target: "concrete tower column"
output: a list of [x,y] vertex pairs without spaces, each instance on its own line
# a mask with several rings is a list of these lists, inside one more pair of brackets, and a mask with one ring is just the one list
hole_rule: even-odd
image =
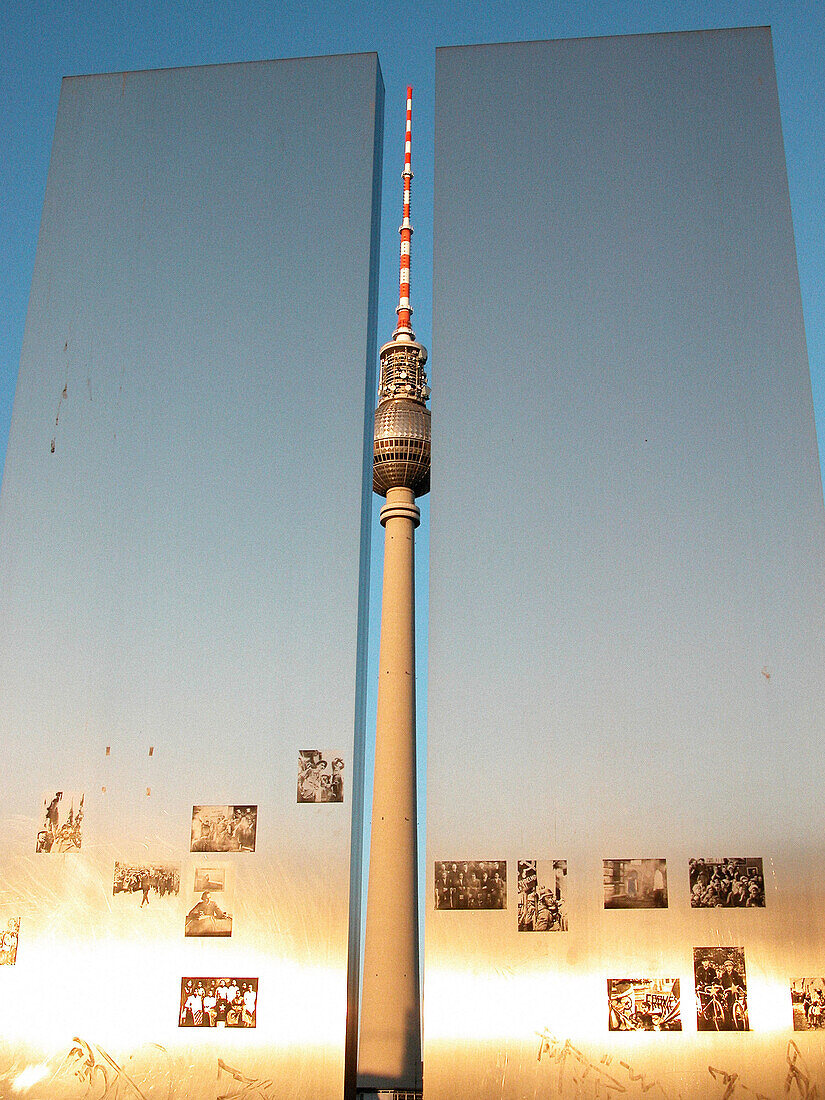
[[386,1088],[421,1089],[421,1063],[418,927],[414,573],[414,531],[421,517],[411,488],[398,487],[387,490],[387,502],[381,510],[380,520],[385,529],[385,543],[375,761],[361,1029],[360,1082]]
[[379,350],[381,364],[374,433],[373,489],[387,499],[379,518],[385,529],[385,545],[374,783],[358,1069],[358,1091],[364,1096],[381,1092],[406,1096],[422,1092],[418,916],[414,571],[414,533],[421,516],[414,500],[430,488],[431,430],[425,347],[416,341],[411,322],[410,284],[411,104],[412,89],[408,87],[400,255],[398,320],[392,339]]

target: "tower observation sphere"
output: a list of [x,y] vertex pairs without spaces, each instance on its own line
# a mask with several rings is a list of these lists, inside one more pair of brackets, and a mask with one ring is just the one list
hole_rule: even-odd
[[403,219],[401,227],[400,288],[396,327],[391,340],[380,349],[380,376],[373,449],[373,489],[386,499],[378,517],[385,530],[379,672],[368,889],[358,1053],[357,1094],[365,1099],[379,1096],[420,1097],[422,1084],[420,988],[419,984],[415,665],[414,534],[421,517],[414,498],[429,491],[431,442],[425,348],[417,342],[411,326],[410,281],[411,88],[407,88]]
[[410,244],[413,231],[410,220],[411,164],[411,89],[408,89],[407,118],[403,180],[403,219],[399,229],[401,240],[399,302],[397,309],[398,323],[391,340],[380,348],[380,372],[378,402],[375,414],[373,458],[373,489],[384,497],[391,488],[409,488],[416,497],[428,493],[430,486],[431,442],[431,414],[426,405],[430,392],[424,368],[428,359],[426,347],[416,341],[411,325],[410,284]]

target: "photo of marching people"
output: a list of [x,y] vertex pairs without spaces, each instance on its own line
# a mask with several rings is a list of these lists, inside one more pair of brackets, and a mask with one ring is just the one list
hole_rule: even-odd
[[607,979],[607,985],[610,1031],[682,1031],[680,1015],[680,979],[647,979]]
[[568,931],[566,911],[565,890],[567,870],[567,860],[519,860],[517,865],[518,875],[518,932]]
[[320,750],[299,750],[298,762],[297,803],[342,803],[344,799],[343,759],[340,755]]
[[440,910],[497,909],[506,909],[506,861],[435,861],[435,908]]
[[190,851],[195,852],[255,852],[258,806],[242,805],[229,806],[193,806]]
[[256,1027],[258,978],[183,977],[181,981],[181,989],[179,1027]]
[[697,1030],[702,1031],[749,1031],[744,950],[738,947],[694,948],[694,966],[697,1009]]
[[793,1015],[793,1027],[795,1031],[814,1030],[825,1028],[825,977],[817,978],[803,978],[794,980],[791,984],[791,996]]
[[138,908],[150,905],[150,899],[155,900],[178,896],[180,888],[180,864],[149,863],[131,864],[121,863],[116,861],[114,865],[113,896],[140,894],[141,898]]
[[0,936],[0,966],[5,965],[15,965],[19,938],[20,917],[13,917],[8,919],[7,926]]
[[81,850],[84,794],[75,792],[52,791],[44,796],[42,806],[43,823],[36,840],[36,853],[65,852],[77,851]]
[[765,894],[762,858],[737,858],[729,857],[721,859],[689,859],[689,875],[691,895],[692,908],[713,907],[765,907]]
[[666,859],[632,859],[628,860],[603,860],[604,909],[635,909],[668,908]]

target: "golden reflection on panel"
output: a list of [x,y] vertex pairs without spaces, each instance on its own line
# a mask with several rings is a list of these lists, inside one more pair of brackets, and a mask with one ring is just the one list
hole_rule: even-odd
[[[270,862],[242,880],[254,900],[239,906],[232,938],[218,942],[183,938],[184,896],[152,900],[142,909],[140,889],[126,899],[129,911],[112,903],[112,863],[72,852],[59,865],[37,854],[6,870],[2,902],[21,909],[18,964],[2,968],[0,1095],[28,1096],[48,1100],[100,1094],[120,1080],[112,1095],[155,1097],[212,1097],[216,1077],[224,1081],[226,1097],[235,1095],[233,1082],[260,1089],[263,1097],[327,1095],[331,1082],[343,1080],[342,1057],[347,1008],[345,968],[331,961],[346,958],[346,899],[324,896],[322,880],[308,875],[304,884],[315,893],[320,912],[300,915],[297,897],[290,906],[289,890],[276,900],[263,886],[282,877],[286,869]],[[254,977],[259,981],[255,1027],[178,1027],[182,978],[208,976],[229,982],[238,977]],[[183,877],[192,879],[203,856],[183,858]],[[316,947],[318,936],[326,936],[328,963]]]

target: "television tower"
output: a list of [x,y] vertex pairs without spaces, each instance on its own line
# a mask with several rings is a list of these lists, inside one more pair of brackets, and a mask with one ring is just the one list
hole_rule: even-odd
[[387,499],[379,515],[385,530],[385,543],[373,799],[358,1075],[360,1095],[413,1097],[422,1091],[419,963],[416,756],[414,568],[414,532],[421,519],[415,498],[430,491],[431,415],[426,403],[430,393],[424,369],[428,352],[416,339],[411,325],[410,286],[411,99],[413,89],[408,86],[403,183],[398,320],[392,339],[381,347],[378,404],[375,414],[373,490]]

